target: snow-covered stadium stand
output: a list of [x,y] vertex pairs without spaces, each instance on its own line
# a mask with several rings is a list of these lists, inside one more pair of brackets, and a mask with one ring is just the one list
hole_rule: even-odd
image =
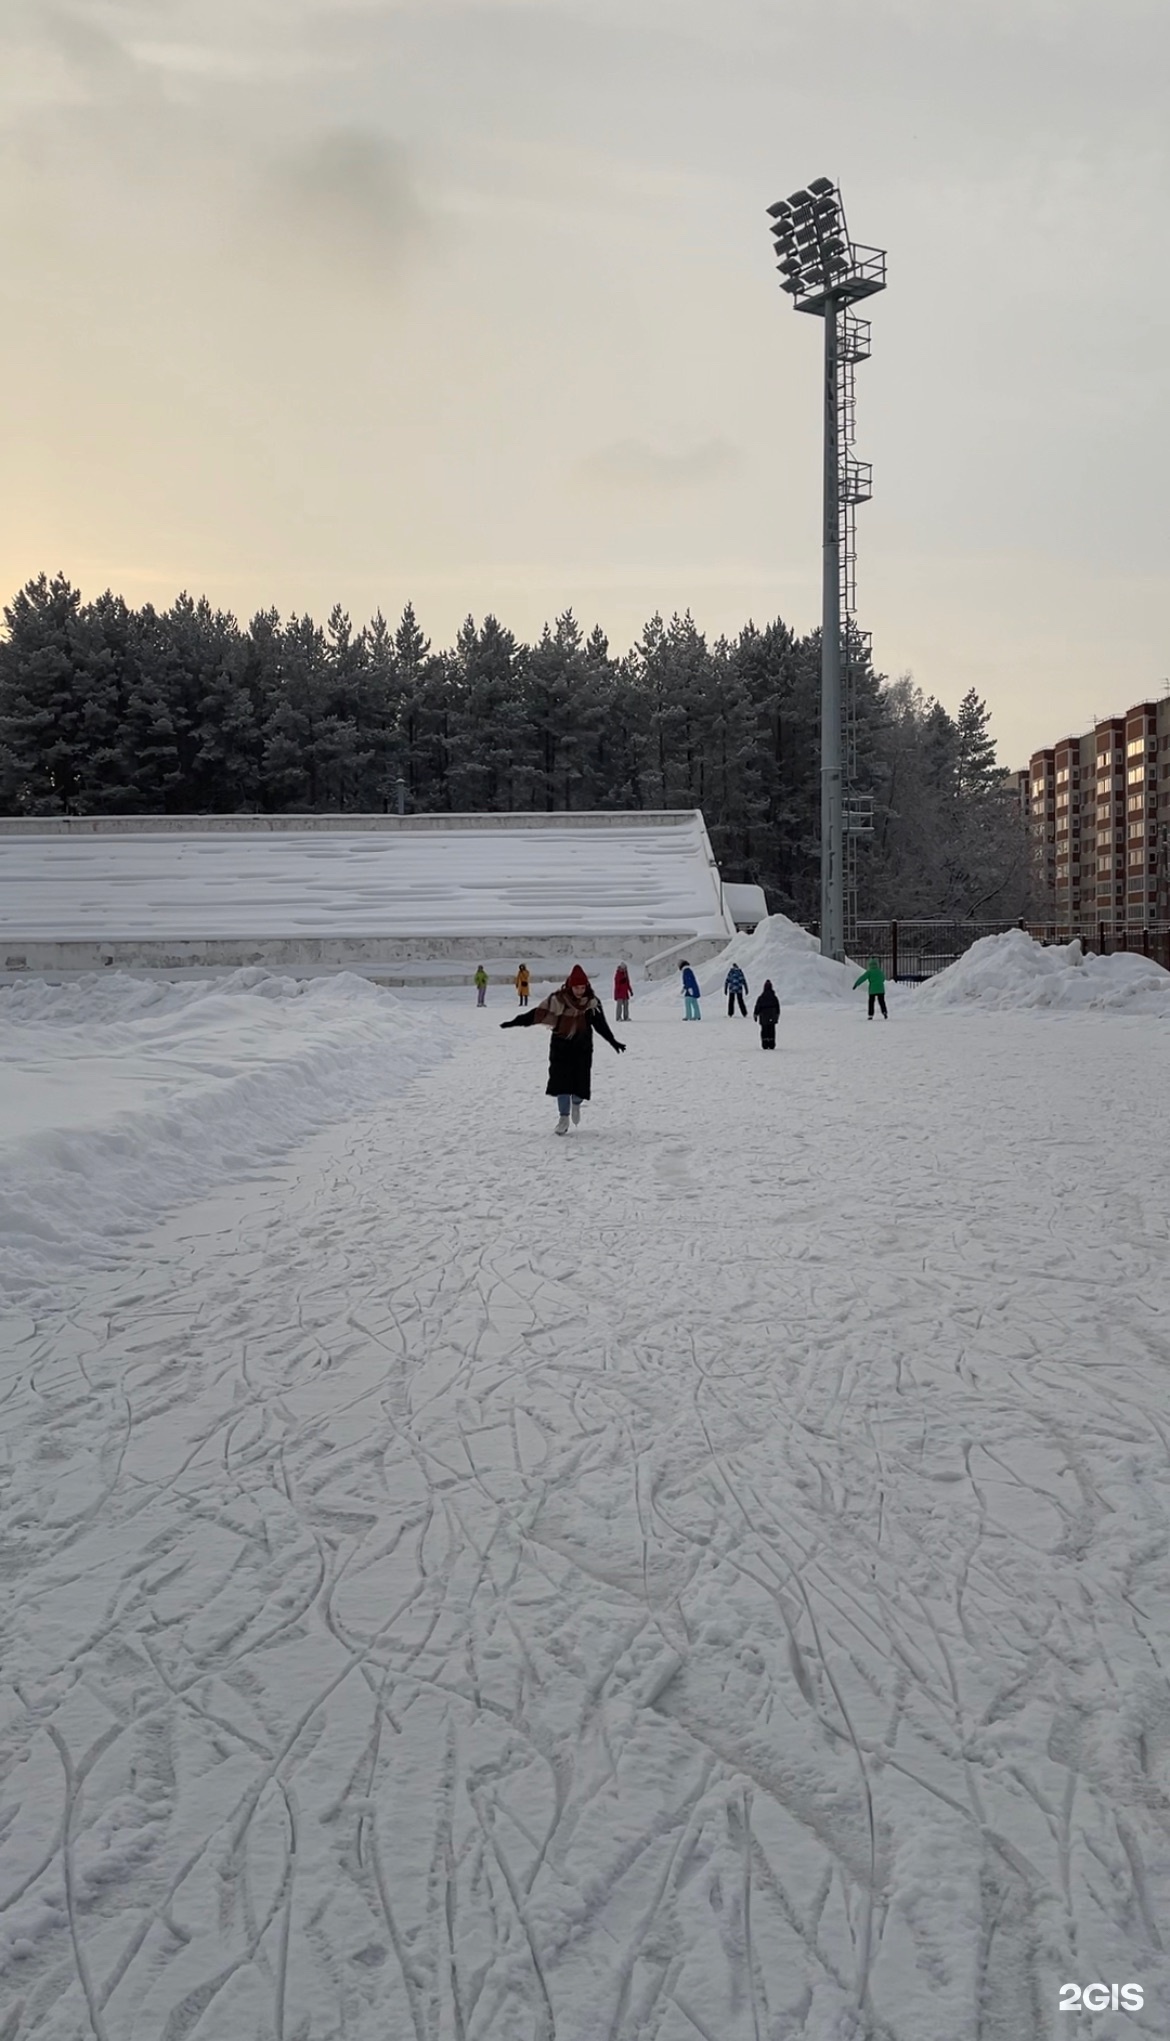
[[528,961],[537,978],[552,976],[567,957],[600,967],[623,957],[629,964],[669,971],[684,948],[701,960],[735,933],[703,820],[698,810],[562,815],[0,818],[0,969],[6,974],[97,969],[221,969],[253,964],[297,970],[351,968],[393,982],[463,978],[476,963]]

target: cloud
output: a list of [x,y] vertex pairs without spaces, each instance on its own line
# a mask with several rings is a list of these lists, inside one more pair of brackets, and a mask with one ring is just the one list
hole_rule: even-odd
[[579,464],[578,475],[587,485],[609,491],[662,495],[697,489],[719,480],[739,465],[741,453],[724,439],[710,439],[686,449],[664,450],[637,438],[627,438],[604,446]]
[[407,153],[391,138],[356,126],[325,132],[297,154],[283,160],[275,170],[271,185],[273,222],[285,241],[344,270],[396,276],[410,251],[427,236],[431,222],[416,192]]

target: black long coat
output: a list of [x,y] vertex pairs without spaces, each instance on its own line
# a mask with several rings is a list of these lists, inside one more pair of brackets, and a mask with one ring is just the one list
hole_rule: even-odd
[[[566,1038],[553,1033],[550,1040],[549,1071],[546,1095],[556,1097],[570,1095],[585,1101],[591,1099],[591,1074],[594,1031],[617,1050],[619,1046],[599,1005],[588,1014],[589,1025]],[[520,1013],[502,1027],[531,1026],[537,1024],[537,1013],[533,1011]]]

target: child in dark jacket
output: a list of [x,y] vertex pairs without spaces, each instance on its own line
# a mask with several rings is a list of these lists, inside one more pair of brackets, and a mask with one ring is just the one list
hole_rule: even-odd
[[684,1000],[684,1020],[700,1020],[700,987],[696,976],[688,961],[680,962],[681,983]]
[[733,964],[727,973],[724,989],[728,999],[728,1018],[734,1017],[734,1012],[737,1001],[741,1017],[746,1017],[745,997],[748,993],[748,987],[745,975],[738,964]]
[[776,1026],[781,1011],[780,1003],[770,980],[766,980],[763,988],[754,1005],[753,1018],[760,1025],[761,1047],[766,1050],[774,1050],[776,1043]]

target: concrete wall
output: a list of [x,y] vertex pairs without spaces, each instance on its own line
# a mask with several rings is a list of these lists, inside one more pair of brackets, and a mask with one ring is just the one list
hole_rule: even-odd
[[693,936],[599,932],[571,936],[496,934],[443,937],[397,937],[96,941],[66,940],[37,942],[13,939],[0,947],[0,976],[67,974],[115,969],[130,971],[228,971],[249,966],[289,972],[351,969],[390,982],[425,984],[458,983],[482,962],[494,977],[510,976],[523,959],[540,980],[560,979],[575,960],[593,970],[622,961],[652,977],[669,976],[683,954],[697,961],[721,948],[726,938],[705,941]]

